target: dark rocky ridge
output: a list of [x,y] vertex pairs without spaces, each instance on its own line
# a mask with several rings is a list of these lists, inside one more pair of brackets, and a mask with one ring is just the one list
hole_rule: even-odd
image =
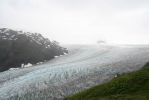
[[13,30],[5,28],[1,28],[0,31],[0,71],[4,71],[10,69],[8,68],[16,67],[20,67],[22,63],[23,64],[28,64],[26,63],[36,64],[37,62],[41,62],[43,61],[52,59],[55,56],[63,55],[64,53],[68,53],[67,49],[60,46],[59,46],[58,42],[54,41],[51,42],[49,39],[45,38],[40,34],[38,33],[34,33],[18,31]]

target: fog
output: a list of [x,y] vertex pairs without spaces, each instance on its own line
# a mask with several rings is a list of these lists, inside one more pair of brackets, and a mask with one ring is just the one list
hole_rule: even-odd
[[12,28],[12,29],[28,31],[41,33],[45,36],[52,40],[56,40],[64,44],[88,44],[95,43],[99,40],[103,40],[109,43],[126,44],[149,44],[148,36],[149,37],[149,0],[0,0],[0,27]]

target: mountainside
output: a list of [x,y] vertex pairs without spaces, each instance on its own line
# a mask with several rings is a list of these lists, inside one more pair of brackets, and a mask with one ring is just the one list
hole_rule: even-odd
[[7,70],[12,67],[20,67],[22,63],[23,64],[28,64],[26,63],[36,64],[37,62],[41,62],[43,61],[52,59],[55,56],[63,55],[64,53],[68,53],[68,51],[64,48],[58,45],[58,42],[54,41],[52,42],[48,39],[43,37],[42,35],[38,33],[34,33],[18,31],[13,30],[5,28],[1,28],[0,31],[0,71],[4,71]]

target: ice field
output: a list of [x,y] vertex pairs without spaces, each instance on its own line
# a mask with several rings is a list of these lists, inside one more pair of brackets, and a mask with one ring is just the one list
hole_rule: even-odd
[[120,45],[111,45],[113,46],[107,45],[66,45],[69,51],[69,54],[54,58],[54,59],[45,63],[26,68],[22,68],[14,70],[10,70],[3,72],[0,73],[0,100],[42,100],[60,100],[66,97],[67,96],[74,94],[84,89],[88,88],[97,84],[100,84],[107,81],[111,79],[117,74],[119,74],[139,69],[142,66],[147,62],[149,61],[149,46],[145,45],[144,46]]

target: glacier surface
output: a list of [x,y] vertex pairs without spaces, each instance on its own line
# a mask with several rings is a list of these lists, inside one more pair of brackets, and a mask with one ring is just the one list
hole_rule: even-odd
[[69,49],[69,54],[55,58],[54,59],[44,63],[32,66],[33,67],[22,68],[15,70],[10,70],[3,72],[0,73],[0,100],[19,100],[21,99],[26,100],[30,99],[31,100],[57,100],[65,98],[65,97],[76,93],[87,88],[109,81],[111,79],[118,73],[120,74],[123,73],[140,69],[145,63],[149,61],[149,46],[145,46],[117,45],[82,45],[67,45],[68,51]]

